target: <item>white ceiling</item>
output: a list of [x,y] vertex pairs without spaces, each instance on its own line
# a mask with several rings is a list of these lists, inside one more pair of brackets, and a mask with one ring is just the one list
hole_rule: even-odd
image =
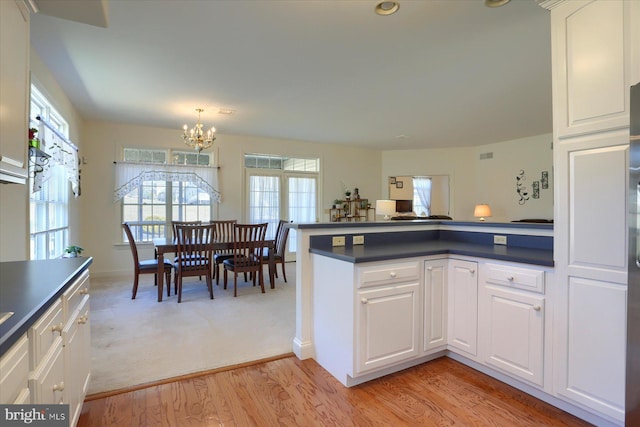
[[[226,134],[247,135],[393,149],[481,145],[551,132],[551,66],[549,13],[533,0],[514,0],[500,8],[486,8],[481,0],[400,0],[400,11],[386,18],[373,13],[377,0],[128,0],[111,0],[108,6],[108,27],[103,28],[36,13],[31,20],[31,43],[83,118],[176,129],[178,136],[184,123],[195,124],[197,107],[204,107],[203,124],[217,127],[219,140]],[[220,107],[236,110],[232,116],[217,114]]]

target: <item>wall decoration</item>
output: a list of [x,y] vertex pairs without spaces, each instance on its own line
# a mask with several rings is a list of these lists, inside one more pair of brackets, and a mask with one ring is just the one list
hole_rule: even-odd
[[396,188],[400,189],[403,188],[403,181],[396,181],[395,186],[396,184]]
[[542,171],[541,178],[541,188],[543,189],[547,189],[549,188],[548,175],[548,171]]
[[396,184],[396,177],[389,177],[389,184]]
[[538,181],[534,181],[532,184],[532,197],[535,199],[539,199],[540,197],[540,182]]
[[519,197],[518,203],[523,206],[529,198],[529,195],[526,186],[523,184],[526,180],[526,176],[524,170],[520,170],[520,173],[516,177],[516,191]]

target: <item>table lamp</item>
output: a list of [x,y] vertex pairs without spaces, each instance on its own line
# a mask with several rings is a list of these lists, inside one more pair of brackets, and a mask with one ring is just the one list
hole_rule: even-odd
[[474,213],[474,217],[479,218],[479,221],[485,221],[485,217],[489,217],[492,216],[491,209],[489,205],[487,204],[479,204],[475,206]]
[[390,215],[395,214],[396,210],[396,204],[395,200],[376,200],[376,215],[384,215],[384,220],[390,220]]

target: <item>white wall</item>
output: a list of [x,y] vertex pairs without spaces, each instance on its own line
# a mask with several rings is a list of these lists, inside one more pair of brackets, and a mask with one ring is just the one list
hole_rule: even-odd
[[[83,154],[87,162],[83,167],[83,197],[88,202],[83,204],[81,213],[86,225],[83,230],[86,253],[94,257],[91,274],[105,274],[119,271],[132,272],[130,249],[127,245],[121,245],[121,221],[120,204],[113,201],[114,179],[114,161],[120,160],[122,147],[183,148],[180,125],[175,129],[155,128],[108,122],[88,121],[86,125],[87,133],[83,139],[89,141]],[[320,157],[323,171],[320,182],[320,211],[329,207],[334,199],[342,195],[342,183],[351,188],[358,186],[363,197],[377,199],[381,193],[377,184],[380,180],[381,154],[379,150],[367,150],[334,145],[233,135],[219,134],[216,141],[219,157],[219,182],[223,201],[218,207],[218,217],[244,219],[244,178],[243,155],[247,153],[273,154],[304,157]],[[144,245],[141,249],[141,257],[152,257],[152,248]],[[324,222],[328,218],[319,218]]]
[[[0,261],[29,260],[29,195],[30,190],[28,185],[6,184],[8,185],[0,185]],[[82,147],[81,141],[79,137],[83,124],[82,120],[69,100],[32,48],[30,58],[31,80],[68,122],[70,130],[70,138],[77,146]],[[70,198],[70,243],[82,246],[84,245],[80,230],[82,219],[80,215],[80,199]]]
[[[553,186],[551,134],[532,137],[502,142],[476,147],[442,148],[437,149],[386,151],[382,152],[382,189],[387,190],[387,176],[410,175],[450,175],[451,201],[451,215],[455,220],[466,221],[474,221],[473,212],[475,204],[487,203],[491,206],[493,214],[489,221],[502,222],[528,218],[553,219]],[[524,204],[519,204],[520,199],[516,191],[516,178],[521,170],[525,170],[526,184],[530,197]],[[540,189],[540,199],[532,198],[532,182],[540,179],[542,170],[549,172],[549,189]],[[493,159],[480,160],[480,153],[493,153]]]

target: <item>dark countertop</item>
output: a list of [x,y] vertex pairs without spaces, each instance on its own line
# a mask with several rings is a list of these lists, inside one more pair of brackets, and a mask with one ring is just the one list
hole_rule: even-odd
[[451,226],[469,226],[478,227],[479,229],[497,227],[503,228],[553,230],[553,223],[519,222],[491,222],[487,221],[483,222],[468,222],[449,220],[439,220],[417,219],[415,220],[395,220],[368,222],[334,222],[312,223],[291,223],[290,227],[296,229],[323,229],[332,228],[337,229],[354,227],[359,228],[384,227],[421,226],[428,225]]
[[455,241],[440,240],[412,242],[401,242],[376,245],[363,245],[340,247],[311,247],[309,252],[353,263],[360,263],[405,258],[445,254],[462,255],[544,266],[554,266],[553,251],[545,249],[529,248],[498,245],[489,245]]
[[13,316],[0,325],[0,355],[4,354],[29,328],[36,321],[44,314],[49,307],[83,271],[87,269],[92,262],[93,258],[78,257],[47,260],[6,262],[0,263],[0,312],[14,312]]

